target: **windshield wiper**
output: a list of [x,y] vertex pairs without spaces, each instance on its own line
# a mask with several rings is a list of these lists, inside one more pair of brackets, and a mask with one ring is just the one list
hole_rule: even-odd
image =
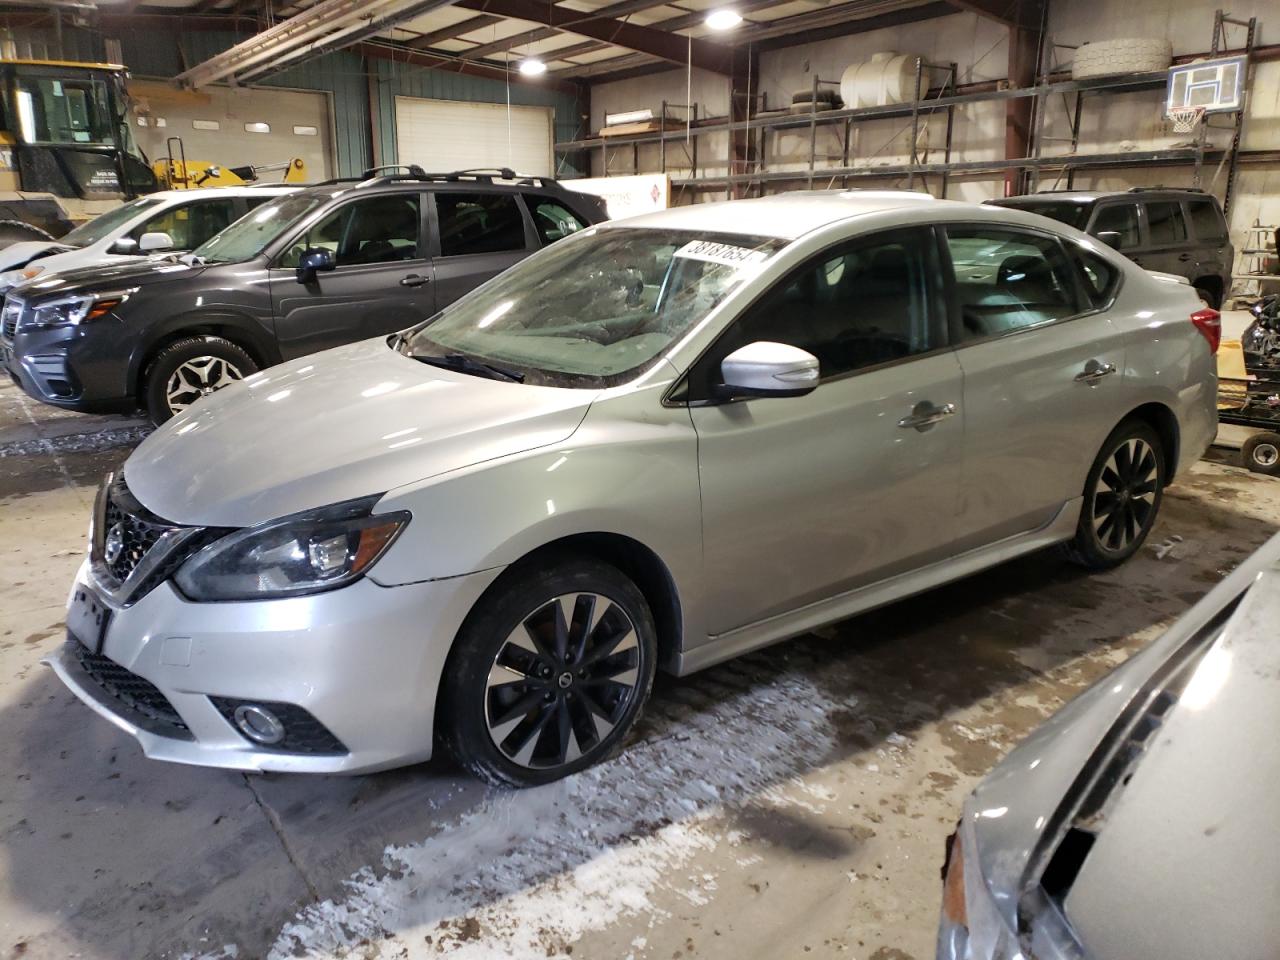
[[441,355],[428,355],[408,354],[414,359],[427,364],[461,372],[510,382],[523,383],[525,379],[524,374],[456,353]]

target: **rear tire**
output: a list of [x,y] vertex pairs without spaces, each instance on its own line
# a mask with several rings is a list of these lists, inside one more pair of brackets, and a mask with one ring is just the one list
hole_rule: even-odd
[[15,243],[36,240],[53,240],[54,237],[42,229],[26,222],[18,220],[0,220],[0,250]]
[[1090,570],[1106,570],[1121,564],[1139,550],[1157,518],[1167,474],[1166,456],[1157,432],[1145,421],[1133,419],[1122,422],[1105,441],[1087,477],[1076,536],[1063,546],[1067,559]]
[[1270,476],[1280,475],[1280,434],[1269,432],[1262,432],[1249,437],[1242,446],[1242,454],[1245,464],[1250,471]]
[[161,425],[202,397],[240,380],[259,369],[246,350],[226,339],[214,336],[194,336],[179,340],[165,347],[153,358],[144,375],[143,392],[147,413],[154,424]]
[[607,758],[619,748],[638,719],[651,690],[656,664],[656,629],[648,605],[636,585],[613,566],[595,560],[566,557],[552,562],[515,568],[481,599],[456,638],[441,682],[438,738],[460,765],[492,785],[527,787],[554,781]]

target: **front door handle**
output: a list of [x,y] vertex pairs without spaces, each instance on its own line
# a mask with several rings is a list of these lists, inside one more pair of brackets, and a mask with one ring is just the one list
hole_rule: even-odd
[[1090,359],[1086,364],[1083,370],[1074,377],[1075,381],[1094,384],[1109,375],[1115,373],[1117,368],[1113,363],[1100,361],[1096,359]]
[[1187,262],[1192,260],[1194,256],[1189,253],[1183,253],[1176,258],[1181,262]]
[[410,287],[416,287],[424,285],[430,282],[430,278],[424,275],[416,274],[412,274],[402,278],[399,282],[401,286]]
[[920,432],[924,432],[940,422],[954,415],[957,411],[956,405],[952,403],[947,403],[937,406],[928,401],[921,401],[914,406],[910,415],[899,420],[898,424],[899,428],[913,428]]

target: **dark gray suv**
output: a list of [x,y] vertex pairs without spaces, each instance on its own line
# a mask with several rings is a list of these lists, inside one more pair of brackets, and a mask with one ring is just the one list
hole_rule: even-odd
[[156,423],[163,422],[197,399],[266,366],[345,343],[396,331],[418,323],[537,249],[608,217],[600,199],[566,189],[553,179],[519,177],[508,170],[428,174],[419,169],[397,167],[391,172],[371,171],[362,179],[330,181],[263,205],[186,256],[76,271],[33,281],[11,290],[0,313],[0,362],[28,395],[52,405],[86,411],[145,408]]
[[1216,198],[1201,191],[1188,189],[1136,188],[1123,192],[1058,191],[987,201],[994,205],[1011,207],[1043,215],[1099,237],[1146,269],[1183,276],[1195,287],[1206,304],[1218,309],[1229,286],[1234,253],[1223,212]]

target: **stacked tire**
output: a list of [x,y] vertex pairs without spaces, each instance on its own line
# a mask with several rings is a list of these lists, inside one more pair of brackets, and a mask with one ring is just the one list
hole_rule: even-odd
[[1072,77],[1077,80],[1153,72],[1168,69],[1173,60],[1172,44],[1167,39],[1139,38],[1122,38],[1085,43],[1077,49],[1072,66]]

